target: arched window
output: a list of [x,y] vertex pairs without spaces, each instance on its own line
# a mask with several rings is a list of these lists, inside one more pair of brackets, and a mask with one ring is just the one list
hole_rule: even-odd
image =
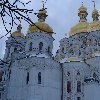
[[79,57],[81,55],[81,51],[79,49]]
[[1,92],[0,94],[0,100],[1,98]]
[[81,82],[79,81],[77,81],[77,92],[81,92]]
[[77,100],[81,100],[81,98],[79,97],[77,97]]
[[48,53],[50,53],[50,45],[48,48]]
[[29,46],[29,50],[32,51],[32,41]]
[[67,92],[70,93],[71,91],[71,82],[69,81],[67,81]]
[[39,50],[40,52],[43,48],[43,43],[41,41],[39,44]]
[[27,85],[29,82],[29,72],[27,72],[26,83]]
[[38,75],[38,84],[41,84],[41,72],[39,72]]
[[9,57],[10,49],[10,47],[8,47],[8,50],[7,57]]
[[64,47],[62,47],[62,51],[64,54]]
[[16,46],[14,49],[14,52],[18,51],[17,50]]
[[2,77],[4,73],[3,71],[0,71],[0,83],[2,81]]

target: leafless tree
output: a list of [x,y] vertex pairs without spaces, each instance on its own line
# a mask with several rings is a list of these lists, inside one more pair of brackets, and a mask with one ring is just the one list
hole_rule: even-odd
[[[23,20],[27,22],[32,25],[34,25],[39,29],[42,31],[46,32],[46,31],[41,29],[37,26],[35,24],[29,17],[29,14],[32,13],[33,13],[33,9],[24,9],[18,7],[19,2],[24,8],[25,8],[27,4],[28,5],[31,1],[29,1],[26,3],[21,2],[21,0],[15,0],[15,1],[11,3],[11,1],[9,0],[1,0],[0,3],[0,15],[2,19],[4,27],[7,33],[6,35],[5,33],[5,37],[7,35],[10,33],[11,35],[11,31],[14,25],[18,25],[17,24],[15,20],[19,21],[21,24],[22,19]],[[9,26],[10,26],[10,28],[6,28]],[[0,37],[3,38],[4,36]]]

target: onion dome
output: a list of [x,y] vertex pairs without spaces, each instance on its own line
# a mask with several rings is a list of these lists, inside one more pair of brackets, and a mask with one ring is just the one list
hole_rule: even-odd
[[93,22],[90,23],[89,29],[90,33],[92,31],[100,30],[100,25],[99,16],[100,16],[98,11],[95,9],[95,5],[94,4],[94,9],[92,13]]
[[88,23],[86,18],[88,14],[87,12],[87,8],[82,5],[79,9],[78,15],[80,18],[79,23],[77,24],[73,27],[71,29],[69,34],[70,36],[74,35],[78,33],[84,32],[88,32],[88,29],[89,23]]
[[53,33],[53,29],[46,23],[45,24],[45,20],[48,15],[46,15],[47,11],[43,8],[41,10],[40,8],[38,15],[37,13],[38,20],[39,21],[32,25],[29,25],[28,33],[40,32],[44,32],[50,35],[54,34]]
[[21,30],[22,28],[20,23],[17,28],[17,31],[13,32],[12,35],[14,37],[20,37],[25,38],[24,34],[20,32],[22,31]]

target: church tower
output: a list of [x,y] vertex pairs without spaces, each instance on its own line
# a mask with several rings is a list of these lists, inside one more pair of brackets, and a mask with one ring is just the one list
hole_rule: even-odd
[[29,25],[29,27],[28,32],[24,41],[25,41],[25,47],[24,45],[25,50],[21,52],[18,52],[17,55],[26,54],[25,58],[21,56],[21,57],[22,58],[13,60],[11,64],[11,73],[9,83],[7,98],[9,100],[61,100],[62,90],[62,76],[61,67],[59,63],[53,60],[52,55],[53,44],[54,38],[52,37],[53,31],[51,27],[46,23],[45,24],[45,20],[47,16],[47,12],[43,5],[43,8],[39,10],[38,14],[37,12],[38,22],[34,23],[31,25]]
[[33,56],[41,56],[39,55],[46,57],[52,57],[52,53],[53,45],[54,38],[52,37],[53,31],[53,29],[46,23],[45,22],[46,17],[48,16],[47,14],[46,7],[45,9],[43,5],[43,8],[38,11],[40,12],[36,13],[36,14],[38,18],[38,22],[35,23],[31,25],[29,25],[28,34],[27,32],[26,39],[27,41],[25,50],[26,50],[27,53]]
[[90,41],[92,42],[89,42],[88,47],[87,49],[91,50],[92,57],[91,59],[87,59],[87,63],[89,64],[90,75],[87,77],[86,77],[84,81],[85,81],[84,88],[84,99],[87,100],[99,100],[100,96],[100,92],[97,91],[100,91],[100,65],[99,67],[100,63],[100,55],[99,57],[100,51],[100,43],[99,45],[100,37],[100,24],[99,17],[99,13],[95,6],[95,2],[93,0],[94,4],[94,9],[92,13],[93,22],[90,23],[89,28],[90,33],[87,38],[88,41]]
[[11,60],[11,58],[12,54],[16,52],[20,52],[24,51],[24,46],[25,42],[24,44],[25,40],[25,37],[23,33],[21,33],[21,32],[22,27],[20,23],[17,28],[17,31],[13,32],[9,38],[8,36],[8,40],[6,42],[6,48],[4,58],[4,60]]

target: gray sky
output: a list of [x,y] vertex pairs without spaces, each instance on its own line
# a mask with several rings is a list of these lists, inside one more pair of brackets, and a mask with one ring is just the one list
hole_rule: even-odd
[[[93,5],[92,0],[48,0],[47,4],[44,6],[47,8],[48,16],[46,20],[46,24],[47,22],[53,29],[56,34],[53,35],[54,39],[55,37],[54,46],[53,53],[55,56],[56,51],[59,47],[59,41],[66,36],[64,35],[67,34],[68,34],[70,30],[71,27],[78,23],[79,19],[78,15],[77,15],[79,7],[83,4],[81,3],[84,2],[84,6],[87,7],[88,12],[88,16],[87,18],[88,22],[92,22],[92,18],[91,17],[93,9]],[[27,5],[26,8],[31,9],[33,9],[36,14],[40,8],[41,10],[42,6],[41,0],[31,0],[32,2]],[[7,39],[7,38],[9,35],[8,36],[0,40],[0,48],[1,46],[0,58],[2,59],[5,52],[5,42]],[[23,21],[22,24],[22,28],[23,26],[22,32],[25,34],[27,34],[28,29],[28,25],[29,26],[27,22]],[[4,35],[5,34],[6,34],[5,30],[3,26],[1,18],[0,19],[0,23],[1,21],[0,25],[1,29],[0,27],[0,36]],[[96,8],[100,13],[100,0],[95,0],[96,4]],[[30,14],[30,17],[33,22],[36,22],[37,21],[37,17],[33,14]],[[17,26],[14,26],[12,32],[15,31]],[[30,0],[20,0],[23,2],[27,2]],[[7,15],[6,18],[7,22],[9,19],[9,18]],[[22,5],[18,4],[19,7],[22,8]],[[15,0],[11,0],[12,3]],[[9,29],[9,26],[8,27]]]

